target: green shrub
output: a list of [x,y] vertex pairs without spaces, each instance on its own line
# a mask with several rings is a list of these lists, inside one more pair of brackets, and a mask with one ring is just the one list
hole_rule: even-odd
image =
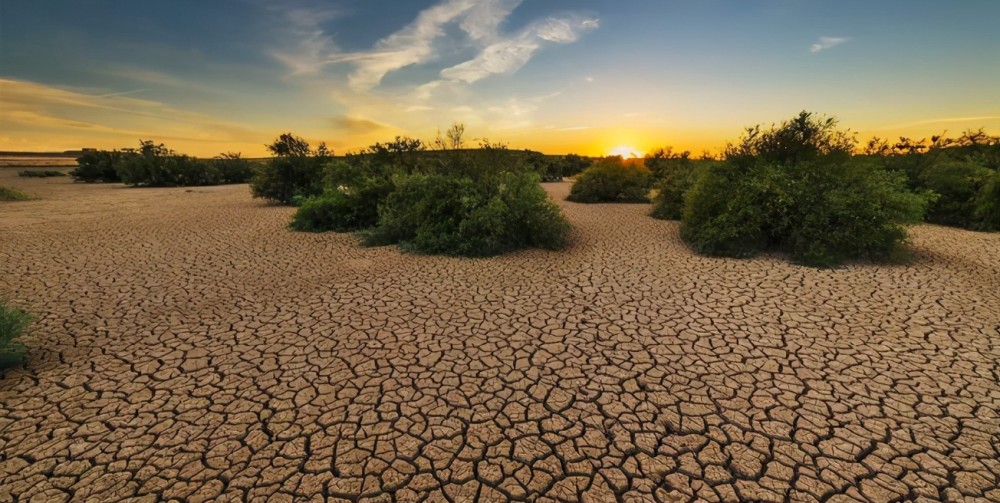
[[83,153],[77,160],[78,166],[70,174],[76,181],[91,182],[120,182],[117,168],[123,159],[136,155],[135,153],[120,152],[116,150],[114,151],[88,151]]
[[979,191],[976,197],[976,204],[973,217],[972,229],[983,231],[1000,231],[1000,171],[997,171],[992,174]]
[[9,305],[0,299],[0,368],[5,368],[22,363],[26,352],[26,348],[20,339],[25,333],[33,318],[26,313]]
[[680,220],[683,214],[684,206],[684,196],[695,184],[702,170],[692,164],[676,166],[662,171],[654,183],[656,194],[653,201],[654,205],[651,215],[655,218],[666,220]]
[[400,244],[404,249],[421,253],[469,256],[489,256],[528,247],[558,249],[565,244],[569,227],[558,208],[539,185],[540,179],[536,173],[514,173],[506,172],[490,178],[490,182],[475,182],[472,178],[445,174],[419,174],[397,177],[394,190],[380,208],[378,226],[367,236],[366,243],[372,245]]
[[30,200],[31,196],[18,189],[0,186],[0,201],[21,201]]
[[574,154],[571,153],[564,156],[559,163],[561,168],[561,175],[564,177],[572,177],[577,175],[590,167],[593,163],[591,159]]
[[989,179],[994,175],[993,171],[974,162],[954,160],[948,157],[941,156],[923,170],[920,177],[921,186],[934,192],[938,197],[929,207],[926,218],[928,222],[945,225],[972,228],[974,224],[978,195]]
[[751,129],[741,145],[727,149],[727,162],[709,168],[686,195],[681,237],[697,251],[709,255],[745,257],[767,250],[788,252],[796,262],[816,266],[832,266],[849,259],[891,260],[898,257],[906,238],[905,225],[921,220],[929,198],[907,190],[905,174],[886,171],[876,162],[847,155],[849,148],[830,120],[814,120],[806,113],[769,131]]
[[45,178],[52,177],[60,177],[67,176],[66,172],[55,170],[23,170],[18,172],[18,176],[23,177]]
[[650,173],[648,169],[642,166],[631,163],[625,163],[621,157],[607,157],[597,162],[578,176],[567,199],[574,202],[589,203],[614,202],[623,203],[635,203],[648,202],[648,196],[650,180]]
[[343,186],[326,190],[323,194],[305,199],[294,215],[290,227],[295,230],[310,232],[323,232],[327,231],[346,232],[368,229],[375,226],[378,221],[378,205],[394,190],[390,179],[372,178],[348,187]]
[[218,173],[220,183],[225,184],[240,184],[249,182],[254,172],[253,165],[249,160],[242,158],[241,153],[223,153],[210,161],[213,170]]
[[310,152],[308,141],[286,132],[267,147],[276,156],[257,168],[250,181],[251,190],[254,197],[266,199],[280,204],[291,204],[297,197],[306,198],[321,194],[324,189],[324,167],[332,159],[324,144],[314,152]]
[[216,185],[223,182],[220,171],[211,162],[197,159],[184,155],[169,154],[160,156],[150,156],[142,155],[129,157],[123,162],[119,164],[118,171],[121,181],[127,185],[159,187]]

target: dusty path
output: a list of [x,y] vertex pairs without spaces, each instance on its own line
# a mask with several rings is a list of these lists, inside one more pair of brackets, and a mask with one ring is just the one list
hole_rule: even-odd
[[[0,383],[0,501],[158,499],[287,501],[326,496],[376,501],[777,500],[1000,500],[1000,236],[923,226],[913,232],[919,260],[909,268],[857,265],[833,271],[810,270],[770,258],[742,261],[697,257],[681,245],[676,224],[648,219],[646,205],[562,205],[576,229],[572,248],[562,253],[531,251],[483,261],[402,255],[395,248],[361,249],[350,235],[292,233],[284,229],[291,210],[252,201],[245,186],[181,189],[130,189],[109,185],[75,185],[64,179],[24,180],[0,169],[0,183],[42,194],[43,201],[0,203],[0,290],[40,316],[28,370],[8,371]],[[546,187],[560,200],[568,185]]]

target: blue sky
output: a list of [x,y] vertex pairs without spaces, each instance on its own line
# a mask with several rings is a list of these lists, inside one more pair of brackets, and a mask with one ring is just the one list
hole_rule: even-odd
[[288,1],[238,0],[138,2],[103,0],[0,0],[0,150],[35,150],[131,146],[141,138],[155,138],[180,151],[202,156],[235,149],[250,155],[263,155],[263,144],[284,130],[325,142],[342,152],[402,134],[426,139],[456,121],[465,123],[470,136],[556,153],[602,154],[624,144],[640,152],[668,144],[697,151],[721,146],[748,125],[780,121],[804,109],[833,116],[863,136],[918,136],[982,127],[1000,134],[1000,29],[1000,1],[964,0],[946,3],[917,0],[849,1],[805,0],[447,0],[427,1],[297,0]]

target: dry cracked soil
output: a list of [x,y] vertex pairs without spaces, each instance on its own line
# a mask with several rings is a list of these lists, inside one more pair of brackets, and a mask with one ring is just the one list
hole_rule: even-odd
[[778,256],[736,261],[695,256],[679,241],[677,224],[650,219],[647,205],[582,205],[563,202],[568,184],[546,185],[575,227],[572,246],[563,252],[529,251],[479,260],[401,254],[396,248],[362,248],[352,235],[295,233],[285,229],[292,210],[253,201],[246,186],[153,189],[18,178],[4,169],[0,182],[41,196],[41,200],[0,204],[0,293],[38,316],[28,366],[6,371],[0,383],[0,501],[638,501],[1000,501],[1000,236],[925,225],[912,229],[915,262],[904,267],[855,264],[829,271],[799,267]]

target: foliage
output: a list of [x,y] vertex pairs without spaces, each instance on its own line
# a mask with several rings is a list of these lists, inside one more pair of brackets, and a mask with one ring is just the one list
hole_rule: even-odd
[[694,186],[703,170],[697,168],[694,164],[668,173],[663,173],[654,183],[656,194],[653,200],[654,206],[650,216],[658,219],[669,220],[680,220],[683,214],[685,194]]
[[936,200],[930,205],[926,217],[928,222],[969,228],[973,226],[978,194],[995,172],[974,162],[968,161],[958,161],[942,156],[922,170],[920,176],[920,186],[930,190],[937,194]]
[[222,176],[214,164],[188,156],[176,154],[162,144],[155,144],[152,140],[141,141],[138,154],[126,157],[116,167],[120,180],[127,185],[167,187],[174,186],[193,186],[214,185],[222,183]]
[[1000,171],[995,171],[979,191],[976,197],[976,203],[973,218],[973,223],[972,227],[974,230],[989,231],[1000,231]]
[[366,242],[370,245],[400,244],[404,249],[421,253],[469,256],[489,256],[528,247],[556,249],[564,246],[569,227],[558,208],[538,184],[540,180],[537,174],[504,172],[488,179],[494,183],[477,183],[470,177],[445,174],[419,174],[397,177],[394,190],[380,208],[378,225],[368,236]]
[[69,173],[76,181],[91,182],[121,182],[116,168],[124,158],[136,155],[133,153],[114,151],[87,151],[77,158],[78,167]]
[[906,239],[905,225],[922,219],[929,197],[908,191],[903,174],[890,172],[868,159],[850,157],[846,133],[838,132],[832,119],[816,120],[805,113],[768,131],[751,128],[738,146],[728,148],[726,162],[708,168],[686,195],[681,236],[698,252],[710,255],[748,257],[769,249],[788,252],[795,261],[814,266],[832,266],[849,259],[889,260],[899,257]]
[[936,196],[926,216],[928,222],[977,230],[1000,230],[990,215],[997,204],[990,181],[1000,169],[1000,138],[989,136],[982,130],[965,132],[959,138],[948,138],[941,135],[931,137],[929,142],[925,139],[916,140],[903,137],[893,144],[878,138],[872,140],[864,150],[865,155],[878,160],[889,170],[906,174],[908,187],[917,192],[932,191]]
[[220,182],[224,184],[238,184],[247,183],[253,175],[253,166],[249,160],[243,158],[240,152],[227,152],[220,155],[210,161],[212,168],[218,173]]
[[21,201],[30,200],[31,196],[18,189],[0,186],[0,201]]
[[341,232],[356,231],[374,227],[378,221],[378,206],[395,188],[391,179],[353,170],[350,165],[339,161],[328,168],[327,187],[323,194],[305,199],[293,217],[290,227],[297,231],[318,232],[332,231]]
[[0,300],[0,368],[5,368],[22,363],[26,352],[26,348],[20,339],[26,332],[33,319],[30,315]]
[[18,172],[18,176],[23,177],[45,178],[52,177],[62,177],[67,176],[66,172],[55,170],[23,170]]
[[605,158],[597,162],[578,176],[567,200],[576,202],[587,203],[615,202],[622,203],[635,203],[648,202],[648,194],[650,182],[650,172],[648,168],[632,163],[627,163],[619,156]]
[[583,157],[573,153],[563,156],[560,163],[561,165],[561,174],[565,177],[570,177],[578,175],[591,166],[593,163],[589,158]]
[[323,173],[325,165],[331,161],[331,154],[322,143],[316,151],[310,151],[307,141],[290,133],[286,133],[279,136],[268,148],[276,156],[257,168],[250,181],[251,190],[254,197],[261,198],[283,204],[291,204],[296,197],[308,198],[323,193]]

